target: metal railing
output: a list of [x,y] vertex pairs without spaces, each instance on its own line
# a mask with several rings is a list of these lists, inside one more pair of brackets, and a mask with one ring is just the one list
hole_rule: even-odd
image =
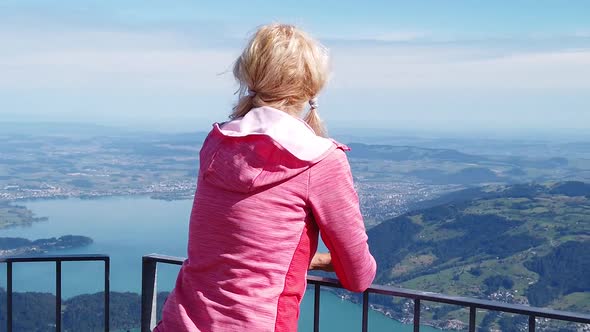
[[[412,290],[388,286],[373,285],[362,294],[362,322],[360,328],[363,332],[368,332],[369,294],[377,294],[410,299],[414,301],[413,314],[413,330],[416,332],[420,330],[420,322],[421,302],[425,301],[460,306],[469,308],[469,332],[475,332],[476,326],[476,317],[477,309],[482,309],[528,316],[528,331],[535,331],[536,325],[536,318],[546,318],[570,322],[590,324],[590,315],[514,304],[456,296],[452,296],[435,293]],[[177,265],[182,265],[184,258],[152,254],[143,256],[142,275],[141,318],[141,332],[150,332],[156,325],[156,285],[157,263],[161,263]],[[335,279],[312,276],[307,276],[308,285],[314,285],[314,331],[319,332],[320,286],[342,288],[341,284]]]
[[6,332],[13,332],[13,263],[55,262],[56,287],[55,322],[55,331],[61,331],[61,310],[62,300],[61,296],[62,292],[62,262],[99,261],[104,261],[104,331],[109,332],[109,313],[110,279],[110,259],[108,255],[85,254],[77,255],[58,255],[36,256],[0,257],[0,263],[6,263],[7,268],[7,272],[6,276],[7,280],[7,301],[6,308],[7,312],[6,317],[7,321]]

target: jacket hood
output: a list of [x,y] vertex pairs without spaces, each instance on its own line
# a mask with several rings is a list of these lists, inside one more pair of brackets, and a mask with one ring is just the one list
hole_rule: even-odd
[[252,108],[244,117],[221,124],[215,123],[212,129],[204,143],[200,153],[200,179],[227,190],[239,192],[250,192],[288,179],[304,171],[327,156],[331,152],[338,147],[347,149],[333,140],[317,136],[314,132],[305,122],[282,111],[269,107]]

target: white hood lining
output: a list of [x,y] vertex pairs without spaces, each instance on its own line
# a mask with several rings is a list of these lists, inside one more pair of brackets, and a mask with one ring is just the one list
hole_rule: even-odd
[[312,129],[303,121],[275,108],[264,106],[263,107],[255,108],[248,112],[244,117],[224,123],[220,127],[221,133],[227,136],[241,137],[251,135],[264,135],[269,136],[297,158],[304,161],[313,161],[323,156],[331,149],[335,146],[333,141],[316,135]]

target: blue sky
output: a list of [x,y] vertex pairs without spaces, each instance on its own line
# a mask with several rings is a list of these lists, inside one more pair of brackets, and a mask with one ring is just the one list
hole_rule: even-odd
[[234,1],[64,0],[58,1],[0,0],[0,119],[7,121],[61,121],[86,122],[154,130],[207,130],[212,122],[225,120],[235,100],[235,84],[229,70],[249,35],[261,24],[278,21],[297,24],[318,38],[331,49],[333,78],[320,97],[320,112],[330,128],[357,127],[412,131],[482,132],[530,130],[553,131],[571,128],[581,131],[590,129],[590,1],[580,1]]

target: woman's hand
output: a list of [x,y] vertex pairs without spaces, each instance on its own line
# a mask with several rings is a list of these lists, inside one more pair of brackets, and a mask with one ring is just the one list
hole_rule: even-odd
[[331,254],[329,253],[316,253],[312,259],[312,260],[309,266],[309,270],[319,270],[329,272],[334,272],[334,269],[331,262]]

